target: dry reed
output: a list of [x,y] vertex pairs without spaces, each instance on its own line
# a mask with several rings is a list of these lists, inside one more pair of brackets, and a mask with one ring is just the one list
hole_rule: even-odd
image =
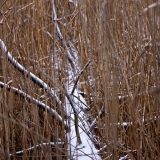
[[[159,11],[160,3],[152,0],[86,0],[77,1],[77,4],[67,0],[1,0],[0,7],[0,38],[6,46],[6,51],[1,44],[0,59],[0,83],[1,88],[0,97],[0,159],[35,159],[71,159],[68,149],[69,142],[67,138],[69,118],[66,114],[67,106],[65,98],[70,96],[65,90],[64,85],[68,80],[68,71],[72,72],[76,88],[83,92],[83,95],[90,109],[87,113],[86,120],[90,125],[90,131],[96,139],[92,139],[103,160],[110,159],[147,159],[159,159],[160,155],[160,133],[159,116],[160,112],[159,105],[159,68],[160,20]],[[83,69],[82,72],[77,71],[71,57],[76,58],[79,69]],[[41,84],[30,75],[32,73],[37,76],[42,82]],[[21,71],[17,65],[19,62],[26,70]],[[8,53],[14,56],[9,60]],[[78,51],[77,58],[75,54],[74,49]],[[40,107],[40,103],[48,108]],[[14,57],[15,64],[11,63]],[[87,67],[83,67],[89,62],[90,63]],[[55,115],[53,115],[51,110],[54,110]],[[33,98],[38,102],[36,104]],[[13,90],[14,86],[17,91]],[[19,92],[23,91],[23,95]],[[74,76],[79,78],[74,79]]]

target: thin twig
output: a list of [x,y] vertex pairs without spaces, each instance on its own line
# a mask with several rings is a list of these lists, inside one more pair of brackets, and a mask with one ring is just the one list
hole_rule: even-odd
[[72,96],[74,92],[80,77],[83,73],[85,69],[89,66],[90,62],[90,60],[89,60],[80,72],[76,80],[73,88],[71,92],[71,94]]
[[[98,116],[93,120],[93,121],[91,125],[90,126],[90,132],[92,130],[95,125],[96,125]],[[101,116],[104,110],[104,106],[102,106],[99,112],[99,116]]]

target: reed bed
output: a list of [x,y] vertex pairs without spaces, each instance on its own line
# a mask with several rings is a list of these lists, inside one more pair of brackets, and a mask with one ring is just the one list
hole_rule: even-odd
[[[160,141],[160,110],[159,106],[160,82],[159,78],[160,16],[159,12],[160,2],[153,0],[101,0],[97,1],[89,0],[15,0],[0,0],[0,7],[0,100],[0,159],[56,159],[58,160],[73,159],[68,146],[71,145],[68,136],[71,128],[66,99],[67,97],[74,111],[74,104],[64,85],[74,82],[76,89],[80,91],[89,107],[81,121],[85,121],[88,125],[88,131],[92,134],[91,139],[103,160],[112,159],[140,159],[159,159]],[[76,124],[76,112],[74,112],[75,116],[75,126],[78,125],[78,118]],[[76,105],[80,107],[81,101]]]

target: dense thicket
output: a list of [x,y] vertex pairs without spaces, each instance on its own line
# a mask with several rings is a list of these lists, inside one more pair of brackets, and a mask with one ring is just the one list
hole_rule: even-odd
[[[0,7],[0,107],[0,159],[23,159],[35,158],[48,159],[71,159],[72,155],[69,151],[70,142],[67,135],[71,130],[70,121],[72,119],[68,114],[68,105],[72,105],[75,118],[75,127],[81,118],[89,125],[88,129],[94,138],[90,137],[103,160],[104,159],[140,159],[158,159],[160,156],[160,123],[159,118],[160,111],[159,104],[160,82],[159,75],[160,19],[159,6],[160,2],[155,0],[74,0],[0,0]],[[72,82],[76,88],[86,101],[89,109],[84,117],[77,117],[74,108],[74,101],[67,88]],[[79,101],[76,105],[80,108],[83,102]],[[78,127],[76,133],[78,138]]]

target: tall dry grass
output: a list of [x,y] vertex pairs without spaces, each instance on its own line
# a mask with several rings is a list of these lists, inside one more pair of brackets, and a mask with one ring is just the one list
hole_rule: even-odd
[[[88,121],[91,126],[90,130],[97,140],[94,145],[100,150],[101,159],[119,159],[119,157],[123,157],[127,159],[159,159],[160,142],[159,112],[159,49],[160,36],[159,33],[160,26],[159,7],[155,0],[141,0],[137,1],[129,0],[119,0],[79,1],[77,6],[67,0],[55,0],[56,9],[58,20],[54,20],[52,6],[53,1],[45,0],[3,0],[0,4],[0,38],[2,39],[14,58],[28,70],[36,75],[51,87],[65,106],[65,94],[61,88],[63,88],[62,84],[67,82],[69,66],[73,65],[67,58],[66,53],[71,43],[78,51],[78,61],[82,69],[90,59],[90,65],[86,68],[81,76],[77,87],[85,93],[85,98],[91,109],[88,113]],[[9,154],[13,154],[13,159],[29,159],[33,156],[33,159],[71,159],[68,154],[68,148],[67,133],[64,127],[59,121],[46,111],[39,108],[33,103],[23,96],[17,95],[6,87],[2,87],[0,94],[1,103],[0,112],[0,155],[1,159],[10,159]],[[54,109],[65,120],[66,118],[63,111],[59,107],[57,103],[47,91],[33,82],[26,73],[21,73],[9,62],[6,54],[0,51],[0,81],[19,89]],[[66,40],[68,48],[65,48],[56,30],[56,23],[58,23],[64,39]],[[55,142],[54,145],[41,146],[37,147],[36,144]],[[24,154],[15,156],[16,151],[24,150]],[[31,152],[24,149],[32,147],[32,146],[36,147]],[[59,146],[57,142],[63,142]],[[146,8],[153,3],[152,7]]]

